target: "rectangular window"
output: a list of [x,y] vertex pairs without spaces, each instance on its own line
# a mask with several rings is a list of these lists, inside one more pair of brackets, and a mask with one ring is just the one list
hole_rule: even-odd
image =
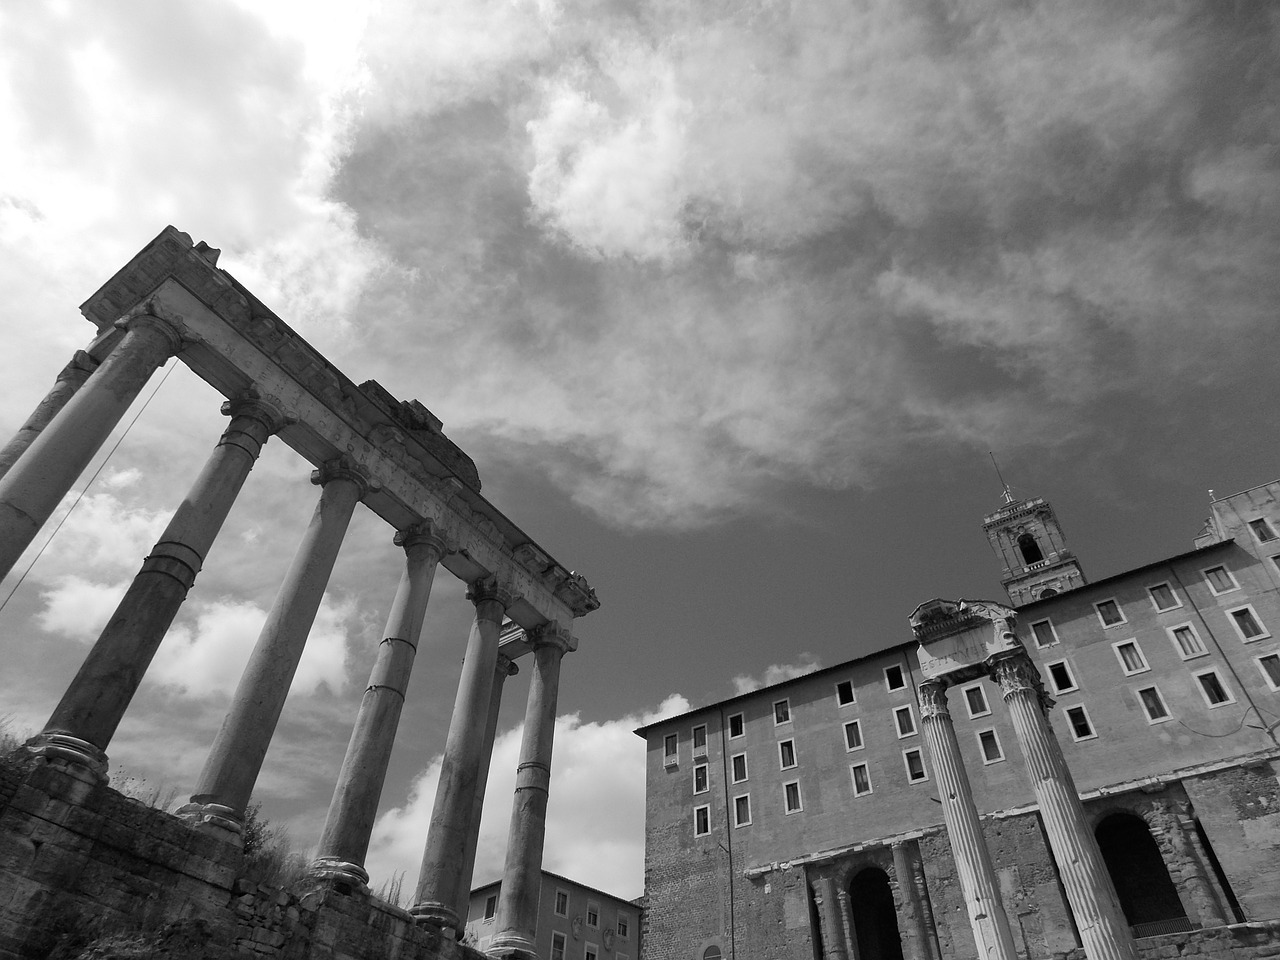
[[789,699],[784,699],[775,702],[773,705],[775,725],[780,725],[791,721]]
[[1127,640],[1113,644],[1113,648],[1125,674],[1132,675],[1149,670],[1148,665],[1143,654],[1135,640]]
[[862,749],[864,745],[861,732],[859,720],[852,720],[844,723],[844,728],[846,747],[847,751]]
[[678,738],[676,734],[671,734],[664,737],[664,765],[669,766],[677,764],[678,748]]
[[700,764],[694,767],[694,782],[693,793],[698,794],[707,792],[709,788],[708,769],[708,764]]
[[1049,618],[1031,623],[1031,629],[1037,646],[1042,648],[1055,645],[1058,641],[1055,630]]
[[1167,581],[1147,587],[1155,610],[1163,612],[1181,607],[1181,602]]
[[566,936],[562,933],[556,932],[552,934],[552,942],[550,956],[550,960],[565,960],[566,942]]
[[921,751],[917,749],[912,749],[902,752],[909,782],[921,782],[928,779],[926,773]]
[[872,793],[872,787],[867,764],[863,763],[851,765],[850,769],[851,779],[855,796],[862,796]]
[[598,902],[592,900],[588,900],[586,909],[585,922],[588,927],[595,928],[599,928],[599,906]]
[[706,725],[698,725],[693,728],[692,733],[692,738],[693,752],[694,756],[705,756],[707,752],[707,729]]
[[704,836],[710,834],[709,817],[709,805],[695,807],[694,812],[694,818],[695,836]]
[[1273,653],[1257,657],[1257,662],[1261,671],[1271,690],[1275,691],[1280,690],[1280,655]]
[[729,734],[729,738],[736,738],[744,735],[744,715],[741,713],[728,716]]
[[751,824],[750,799],[749,795],[742,795],[734,798],[734,826],[739,827]]
[[1260,542],[1269,542],[1277,539],[1277,534],[1266,518],[1258,518],[1248,522],[1248,526],[1253,533],[1256,539]]
[[1083,740],[1095,738],[1096,734],[1084,707],[1079,705],[1066,708],[1065,714],[1069,723],[1073,739],[1078,742]]
[[982,683],[978,683],[962,688],[965,703],[970,719],[990,715],[991,711]]
[[744,781],[748,779],[747,761],[745,754],[742,753],[731,756],[731,772],[732,782],[737,783]]
[[558,888],[555,895],[554,911],[555,915],[561,917],[568,917],[568,907],[569,899],[567,891]]
[[855,703],[856,701],[854,689],[852,681],[846,680],[836,684],[837,702],[839,706],[843,706]]
[[596,944],[590,943],[586,943],[584,949],[584,960],[598,960],[598,948]]
[[624,940],[629,939],[629,934],[630,922],[629,915],[620,912],[617,917],[617,922],[616,929],[617,937]]
[[884,669],[886,686],[889,691],[896,691],[905,688],[905,680],[903,671],[900,665],[894,665]]
[[977,732],[983,758],[984,766],[1002,761],[1004,757],[996,732],[990,729]]
[[1150,724],[1172,719],[1157,687],[1152,687],[1141,688],[1136,691]]
[[802,811],[802,804],[800,786],[798,781],[792,781],[784,784],[784,804],[785,812],[787,815]]
[[1167,632],[1176,650],[1181,658],[1185,660],[1204,655],[1207,651],[1197,632],[1192,624],[1188,623],[1167,628]]
[[1107,599],[1094,604],[1098,617],[1104,628],[1124,624],[1126,620],[1123,613],[1114,599]]
[[912,708],[909,704],[894,709],[895,725],[899,739],[915,735],[916,729]]
[[785,740],[779,742],[780,769],[787,769],[795,767],[797,765],[794,740]]
[[1203,574],[1213,595],[1219,595],[1239,589],[1232,575],[1224,566],[1219,565],[1203,570]]
[[484,920],[492,920],[496,913],[497,899],[497,895],[489,895],[486,899],[485,903]]
[[1238,634],[1243,642],[1250,642],[1267,637],[1269,633],[1261,623],[1251,605],[1247,605],[1227,611]]
[[1217,670],[1208,670],[1194,674],[1199,685],[1201,692],[1210,708],[1230,704],[1236,701],[1224,684]]
[[1065,660],[1046,664],[1050,681],[1054,693],[1061,694],[1071,692],[1077,689],[1077,685],[1072,674],[1069,663]]

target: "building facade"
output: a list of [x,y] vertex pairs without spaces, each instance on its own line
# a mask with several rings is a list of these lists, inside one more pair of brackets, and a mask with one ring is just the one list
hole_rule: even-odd
[[[638,960],[641,954],[641,908],[637,904],[544,870],[539,894],[535,943],[537,956],[546,960]],[[465,930],[467,942],[484,953],[498,932],[498,908],[502,883],[496,881],[472,890]]]
[[[1091,956],[1134,956],[1172,938],[1190,953],[1271,951],[1280,916],[1280,592],[1280,481],[1214,501],[1206,529],[1186,553],[1089,583],[1044,500],[1008,501],[983,522],[1013,607],[933,600],[920,606],[901,645],[661,721],[636,731],[647,740],[646,960],[812,960],[970,960],[977,957],[1047,957],[1082,948]],[[1017,620],[1001,650],[970,656],[992,627],[971,610],[1002,609]],[[975,835],[967,839],[953,809],[971,795]],[[1020,691],[1008,665],[1010,656],[1031,663]],[[954,747],[937,734],[941,721],[954,733]],[[1106,934],[1108,897],[1118,920]],[[1057,780],[1043,773],[1057,754]]]

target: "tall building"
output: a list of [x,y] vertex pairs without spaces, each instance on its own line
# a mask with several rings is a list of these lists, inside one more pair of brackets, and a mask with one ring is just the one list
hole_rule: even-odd
[[1049,957],[1083,947],[1089,956],[1156,956],[1176,942],[1175,953],[1252,957],[1280,949],[1280,745],[1280,536],[1280,481],[1218,499],[1194,549],[1097,581],[1087,581],[1048,502],[1011,498],[982,524],[1003,568],[1000,576],[1012,605],[934,599],[919,605],[900,645],[657,722],[636,732],[647,740],[646,960],[814,960],[971,960],[978,957]]

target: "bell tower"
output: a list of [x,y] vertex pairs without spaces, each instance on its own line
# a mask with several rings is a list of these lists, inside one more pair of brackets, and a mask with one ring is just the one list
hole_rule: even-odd
[[1017,500],[1005,486],[1003,507],[983,519],[983,527],[989,542],[1003,567],[1001,582],[1014,606],[1019,606],[1084,585],[1087,581],[1081,566],[1068,546],[1053,508],[1042,498]]

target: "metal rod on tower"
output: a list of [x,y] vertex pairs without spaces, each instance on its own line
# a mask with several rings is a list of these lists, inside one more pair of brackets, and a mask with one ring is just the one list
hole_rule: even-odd
[[1013,503],[1015,499],[1011,493],[1009,485],[1005,482],[993,452],[989,450],[989,455],[1001,484],[1003,489],[1004,502],[1007,504]]

